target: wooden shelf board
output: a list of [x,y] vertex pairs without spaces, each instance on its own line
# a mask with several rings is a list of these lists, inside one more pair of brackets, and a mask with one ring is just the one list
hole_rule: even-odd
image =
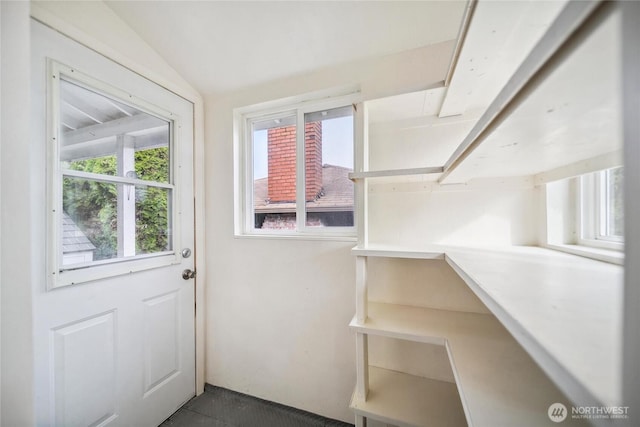
[[622,344],[621,340],[622,324],[623,267],[542,248],[530,247],[516,247],[506,250],[448,250],[445,259],[492,312],[558,385],[576,404],[586,406],[615,405],[621,403]]
[[444,259],[444,247],[435,245],[427,247],[417,248],[399,247],[399,246],[376,244],[372,244],[365,246],[357,246],[352,249],[352,254],[358,256],[384,257],[393,258],[426,259]]
[[[514,425],[523,426],[548,425],[547,409],[551,403],[560,402],[569,407],[570,403],[523,349],[492,315],[432,309],[371,302],[369,306],[369,316],[365,324],[359,324],[354,317],[350,327],[359,332],[408,340],[446,345],[469,425],[478,426]],[[568,425],[581,425],[579,420],[566,419]]]
[[349,326],[356,332],[378,335],[394,338],[433,344],[445,345],[446,340],[461,335],[475,335],[490,336],[493,330],[494,334],[497,323],[493,315],[476,313],[452,311],[369,301],[368,306],[368,319],[363,323],[358,322],[355,315]]
[[437,167],[422,167],[418,168],[396,169],[383,170],[360,172],[355,172],[349,173],[349,179],[354,180],[368,178],[378,178],[398,176],[423,175],[443,173],[444,169],[441,165]]
[[[440,178],[441,183],[463,183],[476,178],[490,177],[529,176],[542,173],[619,150],[622,143],[620,50],[615,47],[621,45],[620,15],[613,13],[616,4],[604,1],[601,8],[597,2],[570,2],[546,34],[506,85],[445,165],[445,171]],[[579,26],[579,31],[570,31]]]
[[372,366],[369,366],[369,378],[370,390],[365,402],[358,398],[354,392],[350,407],[358,414],[391,424],[404,427],[433,426],[451,427],[467,425],[457,389],[455,384],[415,376]]

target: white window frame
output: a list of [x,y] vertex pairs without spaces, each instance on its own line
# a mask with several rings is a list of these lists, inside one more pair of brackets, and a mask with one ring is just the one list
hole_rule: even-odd
[[[354,189],[354,225],[349,227],[306,227],[305,190],[305,162],[304,115],[307,113],[343,107],[356,104],[360,99],[358,90],[350,88],[338,93],[332,91],[306,95],[238,109],[234,110],[234,146],[236,171],[235,188],[236,200],[235,237],[268,237],[355,241],[357,231],[355,185]],[[296,117],[296,230],[255,229],[254,225],[253,174],[253,141],[252,122],[267,120],[292,115]],[[354,108],[354,136],[353,140],[354,166],[356,149],[355,124],[356,116]]]
[[624,241],[623,237],[606,235],[602,231],[606,226],[607,217],[606,176],[607,171],[616,168],[611,168],[583,175],[579,179],[579,186],[577,206],[579,207],[578,212],[577,224],[578,228],[578,244],[583,246],[620,251],[624,251]]
[[[48,275],[47,286],[48,290],[70,285],[74,285],[179,263],[181,261],[176,249],[180,241],[180,210],[176,203],[180,200],[177,169],[180,162],[179,130],[182,125],[182,120],[179,115],[162,109],[147,101],[110,85],[49,58],[47,66],[47,142],[47,161],[48,165],[47,202],[48,221],[47,228],[47,267]],[[65,80],[123,103],[166,121],[170,124],[169,150],[170,154],[169,184],[153,183],[153,187],[165,188],[171,191],[171,217],[169,223],[171,230],[171,250],[150,254],[143,254],[130,257],[96,261],[68,266],[62,266],[62,175],[74,175],[98,181],[143,186],[149,186],[150,182],[139,179],[115,176],[111,177],[74,171],[63,170],[60,161],[60,86],[61,76]]]

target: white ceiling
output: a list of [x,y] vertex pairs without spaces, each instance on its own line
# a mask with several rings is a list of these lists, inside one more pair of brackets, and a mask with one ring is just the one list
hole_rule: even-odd
[[282,2],[278,1],[199,1],[107,1],[106,4],[132,28],[190,83],[203,94],[225,92],[357,60],[400,52],[439,42],[457,38],[466,1],[357,1],[351,2],[327,1],[323,2],[309,1]]

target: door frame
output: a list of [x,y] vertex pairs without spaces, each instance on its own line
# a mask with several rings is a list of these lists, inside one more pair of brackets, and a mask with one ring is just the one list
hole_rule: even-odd
[[204,158],[204,103],[200,94],[186,83],[171,81],[151,70],[135,60],[116,50],[104,42],[97,39],[34,3],[30,3],[30,14],[31,18],[59,32],[116,63],[149,80],[193,104],[194,156],[193,173],[195,229],[194,260],[197,273],[195,280],[195,341],[196,369],[195,375],[196,381],[195,390],[196,396],[204,393],[205,375],[205,288],[206,281],[205,252],[205,220],[204,185],[205,179]]

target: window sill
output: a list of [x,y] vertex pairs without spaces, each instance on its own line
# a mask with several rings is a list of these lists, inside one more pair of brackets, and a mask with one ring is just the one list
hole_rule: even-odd
[[596,248],[581,245],[559,244],[547,244],[547,248],[564,252],[597,260],[618,265],[624,265],[624,252],[610,249]]
[[317,235],[295,234],[235,234],[233,238],[240,239],[262,239],[289,240],[300,241],[298,240],[315,241],[325,241],[348,242],[356,242],[358,238],[354,235]]

